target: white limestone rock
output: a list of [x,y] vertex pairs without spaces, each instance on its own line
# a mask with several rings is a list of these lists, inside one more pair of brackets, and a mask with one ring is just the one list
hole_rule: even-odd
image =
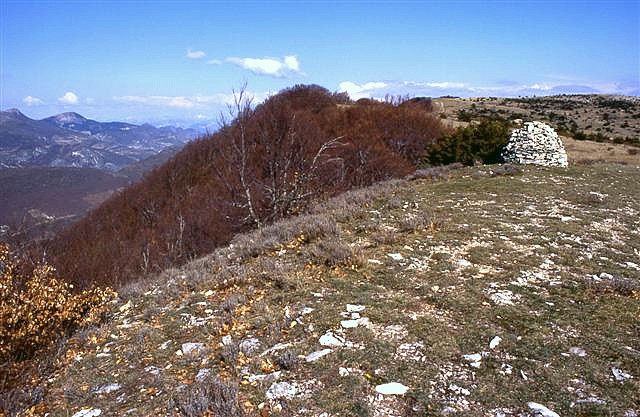
[[502,340],[502,338],[498,336],[496,336],[490,341],[489,346],[490,349],[494,349],[499,345]]
[[101,409],[91,408],[87,409],[84,409],[72,415],[72,417],[96,417],[101,415],[102,413]]
[[271,400],[280,399],[290,399],[294,397],[297,393],[297,389],[296,385],[286,382],[277,382],[272,384],[266,393],[266,397]]
[[409,389],[408,387],[400,383],[394,382],[378,385],[375,388],[376,392],[385,395],[404,395]]
[[242,340],[239,345],[239,350],[249,356],[253,355],[259,351],[262,345],[259,339],[251,337],[246,339]]
[[313,362],[327,355],[333,351],[332,349],[325,349],[311,353],[305,357],[306,362]]
[[94,389],[94,393],[99,395],[102,394],[107,394],[120,389],[122,385],[115,383],[110,383],[112,384],[107,384],[96,388]]
[[530,402],[526,405],[533,411],[535,416],[546,417],[560,417],[558,414],[541,404],[533,402]]
[[618,368],[614,367],[612,367],[612,373],[616,381],[621,382],[623,382],[629,379],[633,378],[633,376],[626,372]]
[[319,341],[320,345],[330,347],[340,347],[344,346],[345,342],[345,340],[341,337],[336,335],[335,336],[333,332],[329,331],[320,337]]
[[567,154],[561,141],[554,129],[547,124],[537,121],[526,122],[522,128],[513,130],[508,143],[502,151],[502,157],[505,162],[509,162],[521,164],[530,164],[546,166],[557,166],[564,167],[568,166]]
[[190,342],[188,343],[183,343],[181,347],[182,354],[183,353],[189,355],[198,355],[204,351],[205,347],[203,343],[200,343]]

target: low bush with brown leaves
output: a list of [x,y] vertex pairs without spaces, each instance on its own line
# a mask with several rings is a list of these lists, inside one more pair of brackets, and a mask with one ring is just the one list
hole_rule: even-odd
[[7,245],[0,244],[0,359],[20,360],[31,356],[40,349],[48,346],[65,333],[77,327],[98,322],[106,307],[107,302],[115,298],[116,293],[109,289],[98,288],[77,293],[73,293],[73,286],[57,277],[53,268],[45,264],[37,266],[28,276],[20,272],[20,266]]

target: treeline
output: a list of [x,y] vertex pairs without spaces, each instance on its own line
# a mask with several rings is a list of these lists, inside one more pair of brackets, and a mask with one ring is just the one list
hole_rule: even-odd
[[52,265],[79,288],[100,285],[118,286],[136,277],[182,263],[228,242],[235,234],[301,211],[312,201],[393,177],[402,177],[413,171],[427,156],[431,147],[450,131],[432,114],[430,100],[351,101],[346,94],[334,93],[314,85],[289,88],[253,107],[242,91],[237,94],[231,115],[218,132],[191,143],[172,159],[146,176],[144,180],[114,196],[93,212],[41,248]]

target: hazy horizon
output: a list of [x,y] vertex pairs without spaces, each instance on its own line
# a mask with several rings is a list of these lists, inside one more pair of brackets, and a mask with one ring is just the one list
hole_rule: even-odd
[[334,91],[346,91],[354,98],[394,95],[427,96],[520,96],[589,93],[640,95],[639,17],[640,5],[636,1],[578,2],[279,2],[267,3],[245,2],[129,2],[23,1],[5,0],[0,6],[2,24],[0,43],[0,109],[18,108],[31,118],[42,118],[70,110],[100,121],[117,120],[157,124],[169,121],[214,123],[231,98],[231,91],[246,83],[257,101],[293,84],[318,84]]

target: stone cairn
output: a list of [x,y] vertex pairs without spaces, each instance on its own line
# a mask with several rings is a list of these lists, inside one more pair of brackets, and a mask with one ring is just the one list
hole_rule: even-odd
[[505,162],[524,164],[530,164],[546,166],[557,166],[564,167],[568,166],[567,154],[561,141],[554,129],[547,124],[537,121],[524,123],[524,128],[516,129],[512,132],[508,143],[502,151],[502,157]]

